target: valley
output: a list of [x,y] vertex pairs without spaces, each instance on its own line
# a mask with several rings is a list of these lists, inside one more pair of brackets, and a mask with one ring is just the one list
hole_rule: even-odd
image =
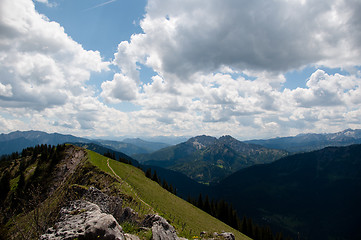
[[[37,206],[41,210],[46,204],[47,222],[54,224],[56,220],[56,212],[69,200],[82,199],[82,190],[93,186],[110,196],[122,198],[123,210],[127,207],[135,210],[140,218],[145,218],[147,214],[159,214],[174,226],[176,233],[189,239],[203,231],[214,232],[230,231],[239,239],[246,239],[245,236],[185,201],[191,201],[195,205],[202,208],[206,205],[213,206],[224,201],[236,211],[239,219],[229,224],[245,231],[245,217],[251,219],[256,225],[272,227],[273,237],[281,238],[280,232],[295,239],[360,239],[357,224],[361,221],[361,209],[358,204],[361,200],[361,145],[334,146],[297,154],[248,142],[241,142],[229,136],[217,138],[203,135],[191,138],[184,142],[171,146],[155,143],[153,149],[165,146],[150,153],[137,153],[130,156],[115,149],[123,143],[112,142],[112,146],[100,144],[108,141],[94,142],[71,136],[64,137],[60,134],[56,134],[57,141],[71,140],[73,143],[66,145],[65,149],[48,146],[45,153],[39,147],[28,147],[20,152],[1,156],[1,192],[7,192],[1,197],[5,207],[1,209],[3,215],[2,222],[13,221],[2,227],[2,231],[13,234],[21,226],[28,224],[34,205],[26,210],[19,208],[21,201],[33,202],[34,193],[19,199],[20,193],[28,191],[36,185],[40,187],[42,182],[48,182],[40,189],[41,197],[36,197],[42,204]],[[34,139],[28,136],[35,132],[22,136],[17,131],[17,136],[0,138],[5,145],[12,144],[23,147],[23,139],[34,144]],[[346,130],[334,135],[350,143],[350,136],[358,143],[357,131]],[[140,223],[140,219],[131,232],[139,235],[141,239],[149,233],[136,230]],[[159,178],[158,183],[146,177],[145,172],[149,170]],[[252,231],[247,233],[255,239],[262,239],[254,226]],[[164,181],[175,190],[170,192],[164,189]],[[37,133],[37,141],[44,141],[38,136],[45,135],[49,141],[49,134]],[[31,234],[40,234],[40,230],[30,229]],[[120,222],[120,226],[130,227],[129,223]],[[9,188],[4,185],[5,179],[9,180]],[[203,206],[199,205],[200,194],[202,196]],[[214,214],[207,206],[204,211]],[[16,217],[15,212],[24,214]],[[146,143],[148,150],[152,143]],[[339,140],[337,145],[346,143]],[[142,141],[136,140],[132,142],[145,143]],[[263,228],[264,233],[269,230]]]

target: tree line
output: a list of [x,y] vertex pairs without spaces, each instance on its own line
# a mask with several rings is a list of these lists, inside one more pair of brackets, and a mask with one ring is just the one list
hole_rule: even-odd
[[107,152],[102,155],[104,156],[111,159],[127,164],[132,165],[132,161],[129,159],[124,158],[120,157],[119,156],[118,161],[115,154],[115,152],[113,152],[107,151]]
[[153,169],[149,168],[145,171],[145,176],[150,179],[156,182],[166,190],[175,195],[177,195],[177,193],[176,188],[171,185],[173,184],[168,184],[168,182],[164,179],[163,178],[163,182],[160,177],[159,178],[155,169],[153,173],[152,174],[152,170]]
[[[19,159],[19,165],[17,171],[12,173],[7,168],[3,172],[0,181],[0,191],[1,193],[0,200],[1,204],[7,197],[11,189],[10,182],[11,179],[18,178],[16,186],[15,191],[11,197],[13,201],[12,202],[16,203],[18,198],[23,197],[29,188],[33,188],[38,185],[42,186],[46,178],[49,177],[48,175],[59,161],[61,160],[65,146],[64,144],[54,146],[52,145],[42,144],[34,147],[30,147],[23,149],[21,153],[15,152],[10,155],[6,155],[1,157],[1,163],[5,166],[11,164],[12,161]],[[24,173],[27,168],[36,162],[38,161],[36,165],[35,169],[32,175],[31,175],[26,182]]]
[[208,195],[204,197],[200,193],[198,199],[193,199],[189,195],[187,201],[230,226],[238,230],[249,237],[255,240],[293,240],[290,237],[284,238],[283,233],[281,232],[274,234],[269,226],[260,226],[254,223],[252,219],[245,216],[244,215],[241,221],[237,212],[232,206],[222,199],[220,200],[209,199]]

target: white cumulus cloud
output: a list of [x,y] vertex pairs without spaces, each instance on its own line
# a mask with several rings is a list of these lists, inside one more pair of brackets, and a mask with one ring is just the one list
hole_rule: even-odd
[[1,14],[0,19],[0,72],[2,77],[1,82],[3,86],[11,86],[12,96],[0,97],[0,102],[2,107],[14,107],[41,110],[46,108],[65,104],[71,95],[75,95],[85,91],[84,84],[89,78],[92,71],[98,72],[107,69],[108,63],[102,61],[100,53],[95,51],[85,51],[80,44],[74,41],[65,33],[63,28],[58,23],[49,21],[46,17],[36,12],[33,1],[27,0],[19,0],[15,1],[5,0],[0,3]]

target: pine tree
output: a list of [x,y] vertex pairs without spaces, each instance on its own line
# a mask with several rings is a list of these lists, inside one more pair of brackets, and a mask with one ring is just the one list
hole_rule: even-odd
[[148,168],[146,171],[145,175],[146,177],[151,179],[151,174],[152,176],[151,172],[151,168]]
[[247,231],[246,229],[247,234],[245,234],[251,238],[254,238],[254,227],[253,222],[251,218],[248,218],[247,221]]
[[168,191],[169,191],[169,187],[168,184],[164,178],[163,180],[162,187]]
[[248,229],[247,224],[247,220],[246,216],[243,216],[243,218],[241,222],[240,229],[240,231],[246,235],[247,235],[247,231]]
[[152,180],[158,183],[159,184],[161,184],[161,182],[158,176],[157,175],[156,171],[154,171],[152,178]]
[[204,201],[204,205],[203,207],[204,211],[210,214],[211,212],[211,207],[209,202],[209,198],[207,194]]
[[176,191],[175,188],[173,188],[172,184],[169,184],[169,192],[170,192],[176,195]]
[[203,198],[202,200],[202,195],[200,192],[197,203],[197,207],[203,210],[204,209]]

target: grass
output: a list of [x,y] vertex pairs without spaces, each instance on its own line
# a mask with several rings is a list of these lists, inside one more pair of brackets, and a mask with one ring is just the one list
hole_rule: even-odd
[[[113,160],[109,160],[109,164],[116,174],[129,184],[129,186],[124,183],[121,184],[122,192],[130,195],[142,205],[140,208],[144,210],[144,213],[153,211],[164,217],[166,219],[176,228],[179,236],[191,239],[195,236],[198,236],[202,231],[211,232],[223,232],[221,231],[231,232],[235,235],[236,239],[249,239],[248,237],[199,209],[189,203],[165,190],[155,182],[145,177],[144,172],[133,166],[118,162]],[[90,158],[90,162],[109,174],[114,175],[107,165],[107,158],[91,151],[87,151]],[[151,209],[145,204],[142,201],[150,205],[153,208]]]

